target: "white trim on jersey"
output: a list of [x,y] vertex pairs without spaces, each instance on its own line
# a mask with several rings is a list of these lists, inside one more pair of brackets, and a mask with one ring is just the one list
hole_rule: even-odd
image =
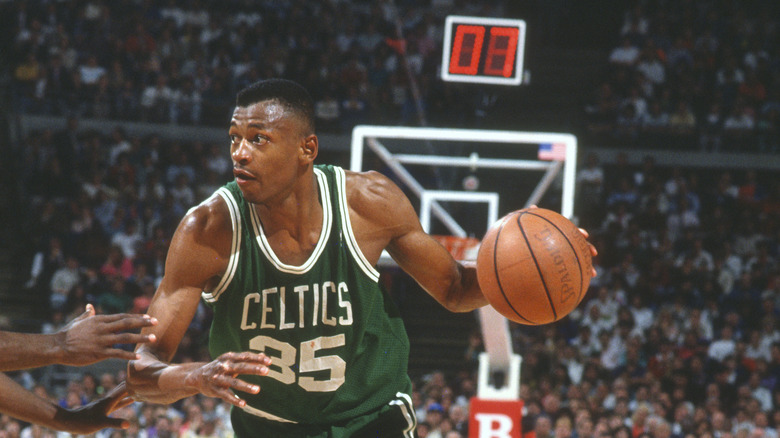
[[330,196],[326,178],[323,172],[315,168],[314,170],[318,179],[323,209],[323,217],[322,230],[317,245],[307,261],[299,266],[289,265],[280,261],[269,244],[263,229],[255,208],[250,207],[250,215],[256,235],[256,240],[261,250],[266,257],[274,266],[279,271],[292,274],[303,274],[309,271],[313,267],[324,250],[330,235],[333,218]]
[[350,219],[346,193],[346,179],[344,170],[339,167],[334,167],[337,187],[337,191],[339,198],[339,206],[342,219],[342,225],[344,237],[348,247],[354,258],[357,263],[367,276],[378,283],[380,274],[368,261],[358,245],[353,232]]
[[233,234],[231,245],[231,251],[228,266],[220,281],[213,291],[210,292],[202,291],[202,298],[207,302],[216,302],[221,294],[224,292],[232,280],[237,269],[240,252],[242,228],[238,205],[229,190],[223,187],[215,192],[211,197],[218,195],[222,197],[228,208],[230,215]]
[[403,432],[405,437],[414,438],[414,434],[417,424],[417,420],[412,401],[408,394],[398,392],[396,395],[397,399],[391,401],[389,404],[398,406],[407,422],[408,427]]
[[252,407],[247,404],[241,409],[246,412],[252,415],[269,420],[284,423],[297,424],[297,422],[280,417]]

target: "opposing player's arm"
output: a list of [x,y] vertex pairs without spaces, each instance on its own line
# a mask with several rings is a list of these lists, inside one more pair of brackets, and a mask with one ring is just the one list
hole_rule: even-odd
[[424,232],[414,209],[406,195],[388,178],[376,172],[350,173],[347,190],[353,224],[361,249],[371,262],[376,262],[382,249],[386,249],[399,266],[420,284],[422,288],[449,310],[456,312],[470,311],[488,304],[478,285],[475,264],[471,262],[457,262],[439,242]]
[[224,273],[229,259],[232,230],[227,207],[221,197],[214,197],[187,213],[173,236],[167,257],[164,277],[147,311],[158,320],[158,325],[144,331],[157,337],[158,342],[154,345],[144,345],[137,349],[140,359],[128,363],[128,388],[134,398],[159,403],[171,403],[182,398],[199,393],[220,398],[237,405],[243,405],[243,401],[234,395],[230,388],[256,393],[260,389],[255,385],[251,385],[236,377],[240,374],[252,374],[265,375],[270,361],[264,355],[251,353],[228,353],[211,362],[195,362],[180,364],[170,363],[196,311],[202,291],[210,286]]
[[37,334],[6,332],[0,331],[0,371],[7,371],[39,367],[54,364],[60,364],[78,366],[88,365],[108,358],[133,359],[136,354],[114,347],[118,344],[129,344],[154,342],[154,336],[138,334],[131,331],[144,327],[149,327],[157,322],[147,315],[129,314],[95,315],[95,308],[89,303],[84,313],[55,333],[49,334]]
[[112,411],[132,401],[124,397],[126,393],[123,385],[117,386],[104,397],[89,404],[72,410],[64,408],[25,389],[13,380],[4,374],[0,373],[0,412],[21,420],[45,426],[56,430],[65,431],[75,434],[90,434],[107,427],[118,428],[126,428],[130,425],[126,419],[107,417]]

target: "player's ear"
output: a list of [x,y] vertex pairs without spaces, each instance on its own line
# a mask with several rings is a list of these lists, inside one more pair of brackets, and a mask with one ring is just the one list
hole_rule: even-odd
[[318,139],[315,134],[311,134],[304,137],[303,142],[301,146],[301,151],[300,158],[302,162],[308,163],[313,162],[316,157],[318,153]]

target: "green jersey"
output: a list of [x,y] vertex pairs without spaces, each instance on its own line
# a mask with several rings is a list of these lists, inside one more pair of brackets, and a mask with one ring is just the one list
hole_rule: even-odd
[[[397,308],[378,283],[379,273],[365,258],[358,246],[350,222],[345,190],[345,173],[340,167],[319,165],[314,168],[323,210],[323,220],[320,238],[310,257],[300,266],[288,265],[279,260],[270,246],[255,208],[243,196],[236,183],[232,182],[219,189],[214,196],[222,196],[230,211],[233,230],[232,250],[227,270],[214,290],[203,293],[203,298],[214,310],[208,348],[213,358],[227,352],[253,351],[263,352],[272,358],[269,375],[265,376],[242,376],[248,381],[262,387],[258,394],[241,393],[248,407],[234,411],[234,417],[258,417],[275,422],[317,425],[336,424],[364,415],[390,403],[398,404],[401,409],[412,410],[408,394],[412,387],[407,372],[409,341]],[[409,412],[410,428],[414,420],[414,412]]]

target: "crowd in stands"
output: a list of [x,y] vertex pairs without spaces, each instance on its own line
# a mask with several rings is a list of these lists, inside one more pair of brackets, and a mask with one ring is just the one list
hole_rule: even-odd
[[13,42],[9,64],[13,66],[11,92],[15,109],[27,113],[53,115],[74,114],[80,117],[164,123],[222,125],[228,120],[236,91],[261,78],[284,77],[298,81],[314,94],[319,125],[322,132],[343,132],[358,123],[416,124],[420,116],[416,110],[418,102],[432,118],[446,116],[466,98],[458,90],[436,80],[440,59],[444,16],[453,11],[466,15],[502,16],[504,0],[486,2],[440,1],[435,9],[425,2],[403,1],[277,1],[205,0],[154,2],[90,0],[65,2],[17,1],[0,6],[12,18]]
[[[68,116],[67,126],[26,132],[18,147],[20,187],[28,204],[26,231],[32,251],[24,292],[41,298],[41,313],[49,314],[41,330],[54,331],[93,302],[101,313],[145,311],[162,275],[170,236],[186,210],[231,178],[231,163],[223,145],[168,140],[158,135],[134,136],[117,127],[109,134],[83,129],[78,122],[84,117],[224,126],[234,90],[256,77],[286,75],[317,91],[319,126],[334,133],[365,117],[393,124],[414,118],[410,87],[396,50],[385,41],[393,22],[386,2],[264,2],[251,14],[243,1],[142,2],[92,0],[81,2],[14,2],[16,105],[33,112]],[[608,164],[592,153],[582,162],[578,174],[577,215],[601,254],[594,261],[598,273],[583,304],[560,323],[537,327],[511,325],[515,348],[522,356],[523,429],[531,437],[760,437],[780,436],[780,185],[776,173],[733,169],[703,171],[692,167],[660,168],[651,157],[635,164],[623,156]],[[627,19],[625,53],[636,47],[635,61],[617,66],[599,89],[604,98],[594,115],[593,127],[635,142],[648,138],[650,124],[617,130],[619,112],[642,109],[653,115],[680,108],[692,134],[686,146],[716,151],[720,130],[701,129],[708,110],[721,117],[735,106],[755,115],[754,134],[762,125],[777,130],[777,34],[767,33],[762,14],[744,6],[754,2],[722,2],[735,10],[708,9],[714,2],[647,2],[640,2]],[[469,398],[476,394],[476,355],[482,348],[476,335],[464,352],[463,371],[451,375],[435,370],[414,377],[419,438],[467,437]],[[231,437],[228,406],[208,397],[189,397],[169,407],[138,402],[116,413],[132,422],[129,431],[100,431],[99,437]],[[123,372],[89,375],[46,388],[24,372],[15,376],[38,394],[72,407],[89,402],[124,379]],[[433,73],[430,42],[442,30],[409,2],[396,2],[408,6],[403,20],[411,37],[407,48],[421,72]],[[208,359],[205,343],[210,315],[202,305],[180,347],[175,361]],[[728,65],[757,80],[767,89],[761,104],[748,100],[734,83],[717,86]],[[0,438],[59,436],[55,433],[1,416]],[[422,75],[419,82],[431,108],[439,92]],[[300,30],[281,42],[277,32],[280,27]],[[247,54],[269,61],[257,66],[242,61]],[[778,148],[755,137],[755,150]],[[346,100],[363,103],[352,113],[342,105]],[[669,29],[693,31],[674,36]],[[319,20],[302,19],[315,13]]]
[[626,14],[617,41],[608,56],[609,66],[587,105],[588,131],[595,139],[616,144],[650,147],[668,145],[689,150],[771,152],[780,152],[780,32],[776,21],[780,11],[777,2],[755,1],[689,1],[673,2],[648,0],[631,2],[633,6]]
[[[432,2],[395,1],[265,2],[198,0],[183,2],[148,2],[91,0],[84,2],[18,1],[1,5],[13,32],[8,63],[12,68],[12,102],[17,110],[28,113],[164,123],[222,125],[228,116],[235,91],[260,78],[281,76],[297,80],[313,92],[321,132],[347,132],[354,124],[418,124],[421,119],[449,126],[478,123],[477,97],[466,88],[438,80],[444,15],[502,16],[507,2],[436,1]],[[780,36],[776,21],[780,6],[761,0],[733,2],[708,1],[672,2],[645,0],[632,2],[608,56],[606,69],[585,108],[587,122],[583,130],[602,143],[724,151],[774,152],[780,150]]]

